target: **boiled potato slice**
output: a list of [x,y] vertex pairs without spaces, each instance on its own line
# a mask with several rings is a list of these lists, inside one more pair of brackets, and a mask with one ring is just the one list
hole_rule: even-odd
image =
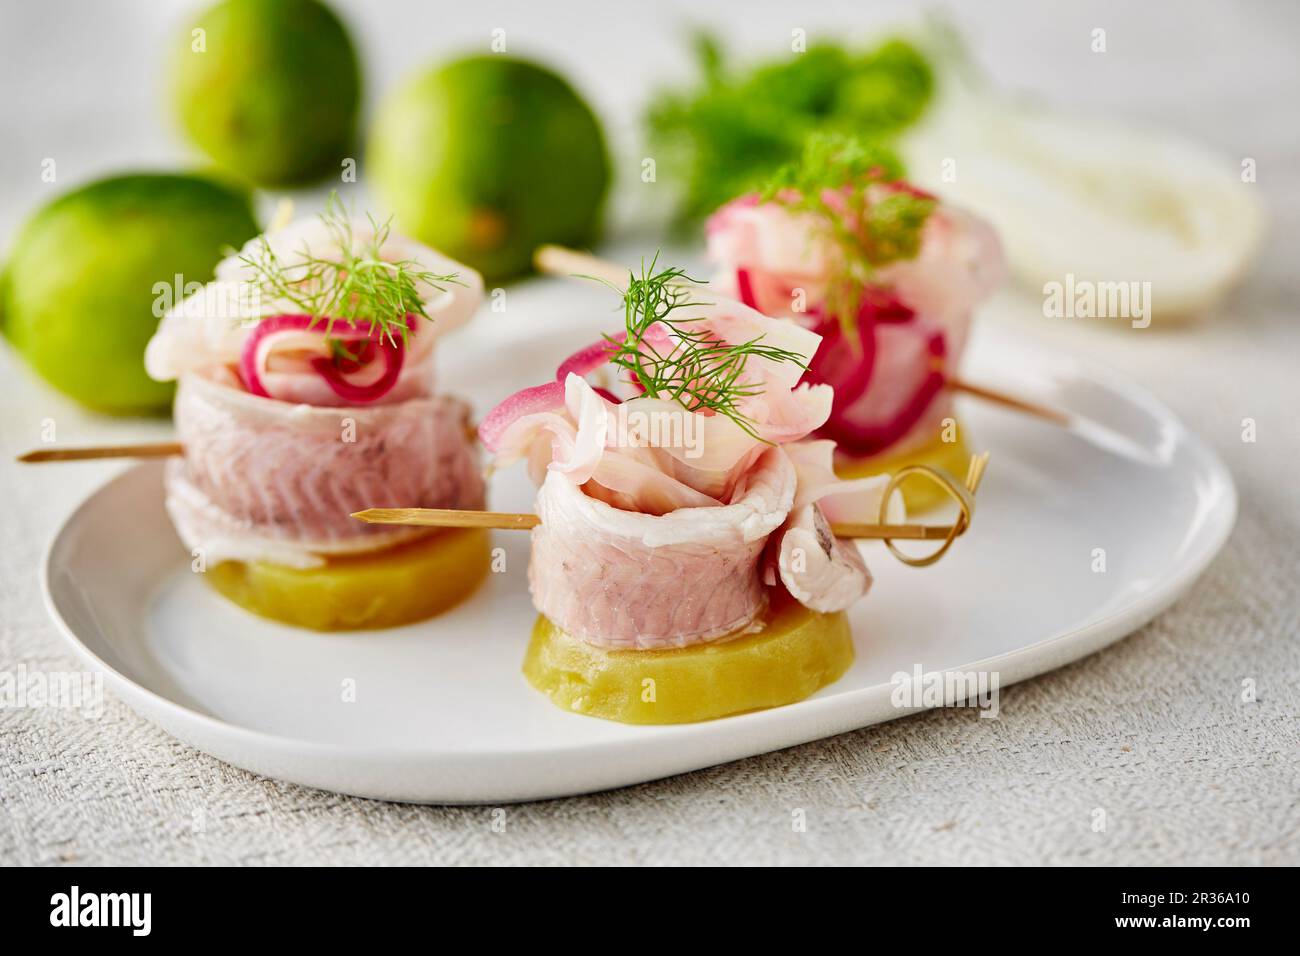
[[537,619],[522,669],[528,681],[560,707],[573,712],[631,724],[673,724],[707,720],[797,702],[843,676],[855,655],[848,620],[844,613],[823,614],[806,609],[783,592],[778,592],[767,615],[765,629],[759,633],[690,648],[649,651],[600,649],[566,634],[543,615]]
[[471,594],[490,569],[490,536],[485,529],[448,529],[397,547],[362,555],[329,558],[322,567],[303,569],[263,562],[224,562],[210,569],[205,576],[220,593],[251,612],[297,626],[324,631],[391,627],[418,621],[448,610]]

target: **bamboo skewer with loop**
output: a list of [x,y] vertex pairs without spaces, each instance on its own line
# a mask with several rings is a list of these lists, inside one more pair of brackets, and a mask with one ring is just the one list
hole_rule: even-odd
[[919,558],[905,554],[895,545],[893,537],[886,537],[882,539],[890,552],[900,562],[913,567],[926,567],[939,561],[949,549],[957,537],[970,527],[974,513],[975,494],[981,481],[989,459],[989,453],[974,455],[970,460],[964,484],[959,486],[952,477],[942,470],[921,465],[909,465],[899,469],[892,477],[882,501],[881,520],[883,524],[890,497],[902,482],[914,475],[923,476],[934,482],[958,504],[959,512],[941,546],[932,554]]
[[[964,485],[941,469],[923,465],[910,465],[899,470],[892,478],[882,499],[879,524],[831,523],[831,531],[838,538],[882,541],[897,560],[911,567],[926,567],[939,561],[959,536],[969,529],[974,513],[974,497],[990,458],[987,452],[971,457]],[[483,528],[505,530],[530,530],[542,522],[536,514],[418,508],[372,508],[353,513],[352,517],[374,524],[459,528]],[[951,525],[901,524],[886,522],[888,504],[902,482],[913,476],[922,476],[935,483],[956,502],[960,513]],[[934,553],[920,558],[905,554],[893,543],[898,540],[937,540],[943,542]]]

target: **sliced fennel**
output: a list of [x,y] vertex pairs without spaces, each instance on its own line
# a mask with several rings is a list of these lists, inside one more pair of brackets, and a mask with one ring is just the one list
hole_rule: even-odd
[[1012,271],[1021,282],[1038,292],[1048,283],[1149,283],[1149,312],[1159,323],[1207,311],[1244,273],[1260,239],[1264,220],[1253,182],[1243,182],[1241,160],[1223,157],[1184,139],[1158,131],[1107,120],[1082,118],[954,85],[901,146],[913,181],[990,219],[1000,232]]

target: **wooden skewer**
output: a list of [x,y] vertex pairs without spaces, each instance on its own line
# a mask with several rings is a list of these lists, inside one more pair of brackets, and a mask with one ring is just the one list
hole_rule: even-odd
[[[350,515],[367,523],[432,527],[485,528],[505,530],[528,530],[540,524],[540,518],[535,514],[415,508],[371,508]],[[835,523],[830,527],[837,538],[921,540],[945,540],[951,533],[953,527],[916,524],[889,524]]]
[[[531,529],[541,524],[539,516],[529,513],[508,513],[487,511],[419,508],[369,508],[350,515],[367,523],[394,525],[521,530]],[[943,540],[963,534],[969,524],[960,519],[956,525],[937,526],[911,523],[893,524],[853,523],[831,523],[832,532],[836,538],[919,540]],[[990,458],[988,451],[971,457],[963,484],[972,496],[977,492]]]
[[956,392],[973,396],[994,404],[1025,413],[1067,428],[1072,425],[1073,419],[1068,413],[1011,395],[951,377],[945,377],[945,387]]
[[[123,458],[158,458],[184,454],[184,446],[178,442],[159,442],[161,443],[112,446],[92,446],[37,449],[18,456],[16,460],[21,463],[36,463]],[[467,422],[465,429],[466,438],[471,442],[477,441],[477,426]]]
[[[572,277],[586,275],[602,279],[622,289],[626,284],[629,270],[585,252],[554,245],[543,245],[534,250],[534,264],[540,272],[551,275]],[[1069,427],[1072,422],[1071,416],[1064,412],[995,390],[948,376],[944,383],[948,389],[1034,416],[1064,427]]]
[[351,513],[351,517],[374,524],[467,528],[488,528],[506,530],[528,530],[540,524],[540,518],[535,514],[464,510],[416,508],[373,508]]
[[968,465],[968,471],[963,483],[972,495],[977,492],[987,468],[992,453],[986,451],[972,456]]
[[625,286],[630,271],[610,261],[601,259],[593,255],[558,245],[543,245],[535,249],[533,258],[535,267],[539,272],[550,275],[573,277],[586,275],[602,279],[621,288]]
[[114,446],[98,446],[38,449],[19,456],[16,461],[26,463],[123,458],[157,458],[183,454],[183,446],[177,442],[161,442],[155,443]]

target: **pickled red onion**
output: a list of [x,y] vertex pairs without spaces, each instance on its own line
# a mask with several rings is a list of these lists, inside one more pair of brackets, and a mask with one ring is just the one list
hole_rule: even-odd
[[[564,383],[570,373],[583,377],[605,365],[611,355],[625,338],[625,332],[607,339],[603,339],[581,349],[569,356],[557,367],[555,381],[524,389],[509,396],[490,411],[479,426],[479,436],[489,450],[496,451],[500,436],[516,420],[526,415],[556,410],[564,406],[565,394]],[[594,387],[594,391],[607,401],[618,405],[621,400],[604,388]]]
[[838,399],[830,417],[818,433],[835,440],[842,451],[852,455],[864,457],[879,453],[904,437],[921,419],[930,405],[944,388],[946,378],[941,362],[946,356],[946,342],[942,332],[937,330],[931,333],[927,341],[927,350],[933,360],[938,360],[938,365],[927,374],[902,408],[890,418],[870,423],[859,421],[847,412],[849,405],[840,405]]
[[556,379],[562,383],[570,372],[584,377],[607,363],[610,356],[626,338],[626,333],[621,333],[609,339],[603,339],[585,347],[572,354],[559,365],[556,371]]
[[856,350],[844,341],[844,332],[837,322],[827,321],[816,329],[823,337],[824,344],[810,360],[804,380],[814,384],[830,384],[835,390],[834,408],[841,409],[856,399],[866,390],[874,370],[876,354],[876,342],[873,323],[860,321],[857,326],[859,345]]
[[380,344],[378,350],[384,364],[382,374],[372,382],[363,384],[349,380],[334,359],[321,357],[311,360],[312,367],[339,397],[351,403],[362,404],[376,401],[388,393],[396,384],[404,363],[404,343],[399,339],[395,344],[386,342]]
[[494,452],[498,450],[499,439],[513,422],[526,415],[556,410],[564,406],[564,386],[562,382],[552,381],[516,392],[498,404],[485,416],[478,429],[479,435],[485,447]]
[[749,269],[736,269],[736,280],[738,295],[741,302],[751,308],[758,309],[758,304],[753,289]]
[[[346,342],[365,343],[356,358],[336,358],[318,357],[310,359],[311,367],[340,398],[358,405],[377,401],[392,389],[400,376],[405,356],[405,340],[386,334],[382,328],[368,321],[359,320],[354,322],[339,322],[329,330],[328,337]],[[264,318],[247,338],[241,353],[238,369],[240,377],[249,393],[260,397],[275,398],[264,386],[261,373],[278,336],[288,333],[310,331],[320,328],[322,342],[327,336],[321,320],[304,314],[284,314]],[[377,354],[384,364],[380,375],[371,382],[359,383],[347,376],[371,365]],[[410,335],[415,333],[414,316],[406,316]]]
[[921,321],[913,311],[891,296],[873,296],[862,301],[856,323],[859,345],[857,350],[841,346],[844,336],[839,324],[825,319],[817,329],[827,343],[811,361],[804,381],[829,384],[835,389],[832,415],[818,433],[837,441],[843,451],[860,457],[876,454],[903,437],[921,418],[946,384],[941,360],[946,356],[947,345],[943,330],[930,331],[926,341],[926,352],[940,363],[926,375],[901,409],[883,421],[864,422],[848,411],[867,390],[875,372],[878,350],[876,327],[883,323],[907,323]]

